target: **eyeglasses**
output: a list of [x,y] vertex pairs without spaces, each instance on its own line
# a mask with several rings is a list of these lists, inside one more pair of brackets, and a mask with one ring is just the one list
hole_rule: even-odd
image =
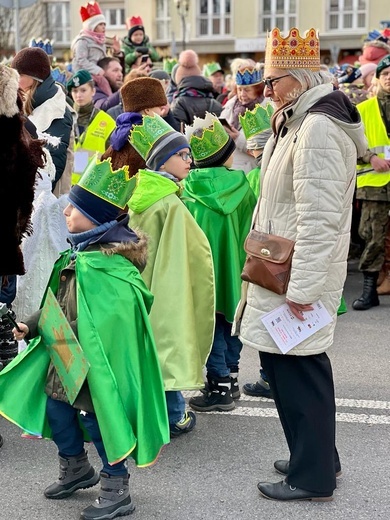
[[182,160],[185,161],[192,160],[192,154],[187,152],[179,152],[174,154],[174,155],[181,157]]
[[278,81],[283,78],[290,76],[290,74],[288,74],[282,76],[270,79],[264,79],[262,80],[265,85],[268,89],[273,90],[273,83],[276,81]]

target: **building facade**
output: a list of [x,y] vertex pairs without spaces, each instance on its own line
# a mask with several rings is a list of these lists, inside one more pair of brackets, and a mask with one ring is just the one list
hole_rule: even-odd
[[[276,26],[283,30],[295,26],[302,30],[313,27],[319,30],[321,43],[321,60],[326,64],[353,62],[360,53],[363,40],[372,29],[380,29],[380,23],[390,20],[388,1],[376,0],[168,0],[100,0],[99,4],[107,19],[107,35],[122,37],[127,34],[126,20],[133,15],[141,16],[148,36],[163,57],[176,56],[182,49],[191,48],[199,54],[201,62],[216,61],[226,68],[235,57],[249,57],[263,62],[267,30]],[[85,4],[87,0],[37,0],[33,6],[20,10],[20,47],[27,46],[30,38],[39,36],[53,40],[54,53],[57,59],[70,60],[69,48],[72,40],[81,29],[80,6]]]

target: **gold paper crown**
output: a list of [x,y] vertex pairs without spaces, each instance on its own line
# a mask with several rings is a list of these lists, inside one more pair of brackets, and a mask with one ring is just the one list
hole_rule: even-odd
[[274,28],[267,36],[265,59],[265,68],[291,69],[298,68],[309,69],[313,71],[320,71],[320,50],[318,33],[313,27],[306,32],[304,37],[301,36],[297,28],[292,28],[286,38],[282,37],[278,28]]
[[[185,130],[185,135],[190,145],[193,157],[195,161],[200,161],[211,157],[223,148],[229,140],[229,136],[222,124],[216,116],[210,113],[206,112],[204,119],[198,117],[194,117],[194,122],[192,126],[186,125]],[[193,134],[199,132],[199,136]]]
[[270,128],[271,125],[270,120],[273,113],[274,109],[270,102],[265,107],[259,104],[256,104],[253,110],[246,110],[244,115],[239,114],[239,118],[242,129],[247,140],[256,135]]

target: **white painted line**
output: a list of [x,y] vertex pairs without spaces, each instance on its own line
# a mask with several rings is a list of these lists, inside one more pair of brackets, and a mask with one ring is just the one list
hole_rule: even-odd
[[[235,401],[237,407],[233,410],[228,412],[220,412],[216,411],[208,412],[200,412],[202,413],[239,416],[256,417],[265,417],[278,418],[277,411],[274,406],[270,407],[251,407],[241,406],[241,403],[248,402],[256,402],[259,404],[267,403],[272,404],[274,400],[249,396],[241,393],[241,398]],[[336,412],[336,421],[339,422],[353,423],[390,425],[390,415],[357,414]],[[336,407],[358,408],[386,410],[390,410],[390,403],[386,401],[360,400],[345,399],[336,399]],[[200,395],[199,391],[183,391],[183,397],[188,398]]]
[[[214,414],[223,416],[228,415],[237,416],[279,418],[276,409],[272,408],[264,408],[242,407],[237,406],[234,410],[227,412],[220,412],[216,411],[206,412],[197,412],[204,414]],[[390,416],[373,415],[365,414],[336,413],[336,422],[356,423],[367,424],[375,424],[390,425]]]
[[[351,399],[340,399],[336,398],[336,406],[339,407],[358,408],[377,409],[390,410],[390,402],[386,401],[369,400]],[[244,401],[250,402],[267,403],[272,403],[274,400],[264,398],[249,396],[242,393],[240,399],[236,401],[236,405]],[[184,398],[192,398],[190,397],[201,395],[199,391],[182,391]]]

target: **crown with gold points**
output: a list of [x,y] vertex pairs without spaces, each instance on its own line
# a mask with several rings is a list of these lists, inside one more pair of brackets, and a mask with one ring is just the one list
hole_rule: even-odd
[[250,86],[260,84],[262,81],[262,73],[258,67],[246,67],[237,71],[236,76],[236,85],[241,86]]
[[129,136],[129,142],[141,156],[143,158],[147,160],[155,143],[162,137],[174,131],[171,125],[168,124],[163,118],[156,114],[151,115],[143,115],[142,120],[142,124],[133,126]]
[[206,112],[205,118],[194,117],[194,122],[192,126],[185,126],[185,135],[190,145],[193,156],[195,161],[201,161],[214,155],[224,147],[229,142],[229,136],[222,124],[216,116],[210,113]]
[[291,28],[287,37],[282,37],[279,29],[275,28],[267,34],[265,58],[265,68],[292,69],[300,68],[315,71],[320,71],[320,48],[318,32],[313,27],[305,32],[304,36],[301,36],[297,28]]
[[112,171],[111,158],[99,161],[96,156],[91,159],[82,176],[78,184],[82,188],[99,198],[121,209],[124,209],[131,196],[136,184],[136,177],[129,177],[129,169],[127,165],[118,170]]
[[254,136],[270,128],[271,124],[270,122],[274,109],[270,102],[265,107],[257,103],[252,111],[247,109],[243,115],[239,114],[239,120],[246,139],[249,139]]

